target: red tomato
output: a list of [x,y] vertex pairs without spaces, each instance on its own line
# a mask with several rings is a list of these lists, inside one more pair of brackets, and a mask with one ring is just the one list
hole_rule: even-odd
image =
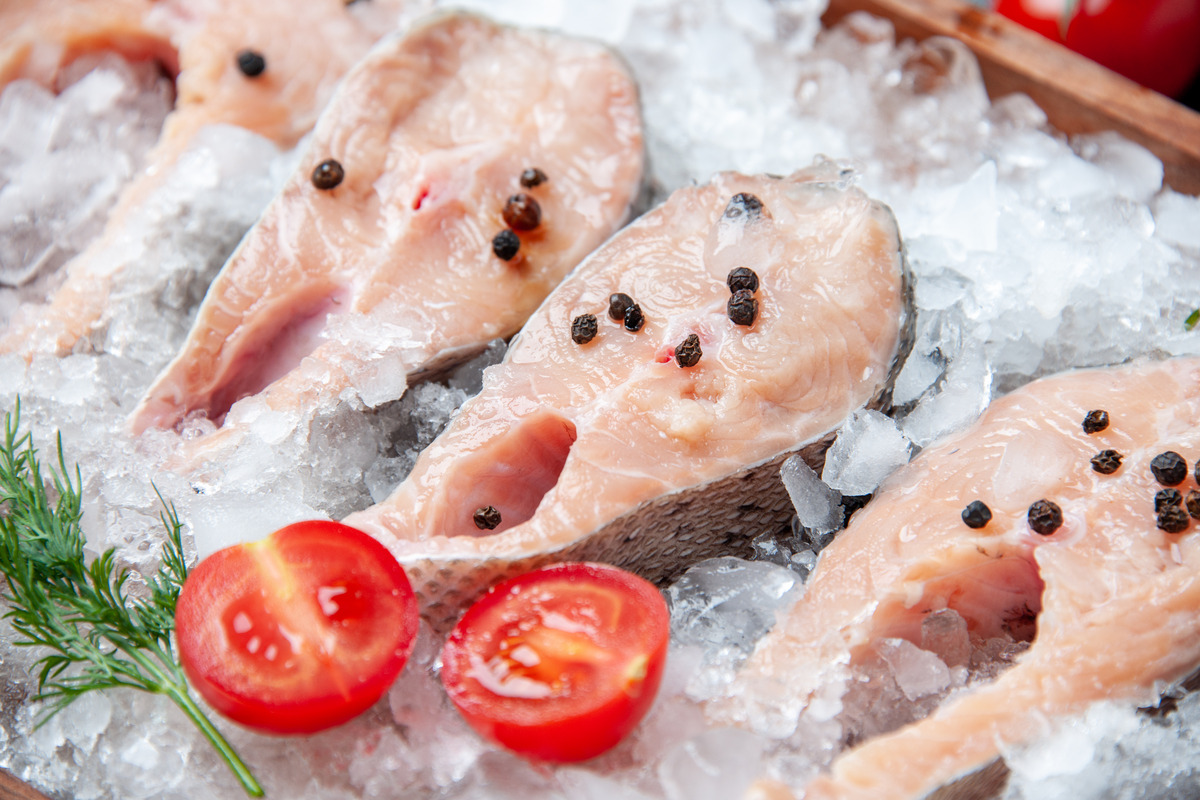
[[479,734],[519,754],[549,761],[568,762],[590,759],[615,746],[647,714],[660,684],[669,640],[669,614],[660,592],[647,581],[617,568],[601,564],[573,563],[555,565],[514,578],[494,587],[462,616],[443,649],[442,681],[453,703]]
[[1061,24],[1065,22],[1064,16],[1066,0],[997,0],[993,10],[1057,42],[1061,42]]
[[1200,69],[1200,0],[1081,0],[1067,30],[1065,41],[1068,47],[1143,85],[1172,97],[1180,95]]
[[176,632],[181,663],[189,680],[206,700],[222,714],[249,727],[272,733],[309,733],[344,723],[374,704],[395,680],[412,650],[418,627],[417,603],[403,569],[382,545],[361,531],[332,521],[309,521],[284,527],[262,541],[225,548],[202,561],[187,578],[176,607]]
[[1180,95],[1200,69],[1200,0],[996,0],[994,7],[996,11],[1143,85],[1172,97]]

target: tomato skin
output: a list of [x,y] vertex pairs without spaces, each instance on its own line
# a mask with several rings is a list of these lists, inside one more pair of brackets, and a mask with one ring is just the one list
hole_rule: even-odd
[[995,0],[995,11],[1147,87],[1171,97],[1180,95],[1200,70],[1200,0],[1040,0]]
[[[661,681],[669,642],[669,613],[660,592],[650,583],[614,566],[586,563],[562,563],[527,573],[495,586],[462,616],[443,648],[442,681],[450,698],[470,725],[484,737],[523,756],[556,763],[588,760],[614,747],[639,723],[651,707]],[[496,692],[498,676],[511,667],[510,682]],[[530,682],[519,686],[524,692],[506,689],[529,677]]]
[[1182,93],[1200,68],[1200,0],[1081,0],[1067,30],[1065,42],[1068,47],[1147,87],[1173,97]]
[[381,544],[365,533],[336,522],[310,521],[286,526],[260,541],[228,547],[204,559],[188,576],[177,603],[175,620],[180,662],[191,684],[219,713],[250,728],[269,733],[311,733],[346,722],[372,706],[392,684],[410,655],[418,629],[417,603],[402,567]]
[[994,11],[1056,42],[1062,43],[1061,26],[1066,0],[996,0]]

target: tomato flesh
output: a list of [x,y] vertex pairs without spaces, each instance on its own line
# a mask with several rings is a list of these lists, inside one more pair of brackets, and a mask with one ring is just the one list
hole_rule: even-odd
[[310,733],[346,722],[374,704],[395,680],[411,653],[418,627],[417,603],[402,567],[380,543],[361,531],[332,521],[308,521],[284,527],[262,541],[228,547],[203,560],[188,576],[176,607],[176,633],[181,663],[190,682],[211,706],[227,717],[252,728],[270,733]]
[[669,639],[669,615],[664,599],[652,584],[624,570],[601,564],[566,563],[530,572],[495,586],[463,615],[444,646],[442,680],[449,696],[469,724],[484,737],[522,755],[553,762],[583,761],[611,749],[638,724],[650,709],[661,681]]

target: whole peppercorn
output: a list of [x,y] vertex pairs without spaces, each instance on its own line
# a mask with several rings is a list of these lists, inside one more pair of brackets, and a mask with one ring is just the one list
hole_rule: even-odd
[[1120,467],[1123,456],[1116,450],[1106,449],[1093,456],[1091,460],[1092,469],[1098,473],[1107,475],[1115,472]]
[[1109,416],[1107,412],[1103,410],[1092,410],[1086,415],[1082,423],[1083,429],[1087,434],[1094,434],[1105,430],[1109,425]]
[[992,518],[992,514],[988,506],[981,501],[975,500],[970,503],[962,512],[962,520],[969,527],[973,529],[980,529],[986,526]]
[[578,344],[585,344],[591,341],[597,335],[598,329],[597,320],[595,316],[591,314],[584,314],[578,316],[573,320],[571,328],[571,336],[573,341]]
[[345,175],[343,167],[337,160],[330,158],[319,163],[312,172],[311,181],[318,190],[331,190],[342,183]]
[[727,286],[732,294],[740,290],[747,290],[751,292],[755,292],[759,286],[759,281],[758,277],[754,271],[747,267],[739,267],[730,271],[727,277]]
[[1156,523],[1158,528],[1168,533],[1180,533],[1184,531],[1188,528],[1190,521],[1188,513],[1180,506],[1174,505],[1164,508],[1157,516]]
[[1196,519],[1200,519],[1200,492],[1194,490],[1190,490],[1184,499],[1184,503],[1189,515]]
[[639,331],[644,326],[644,315],[639,305],[634,303],[625,310],[623,318],[623,324],[626,330],[633,332]]
[[727,304],[727,314],[730,320],[739,326],[752,326],[757,316],[758,303],[750,290],[740,289],[733,293]]
[[1183,500],[1181,493],[1177,490],[1172,488],[1166,488],[1157,492],[1154,500],[1156,513],[1160,512],[1169,506],[1179,506]]
[[529,188],[533,188],[548,180],[546,174],[540,169],[536,167],[525,168],[521,174],[519,180],[522,187]]
[[1187,468],[1186,461],[1177,453],[1173,451],[1166,451],[1154,457],[1151,463],[1151,470],[1156,480],[1161,484],[1167,486],[1175,486],[1182,482],[1187,476]]
[[608,314],[610,318],[616,321],[624,321],[626,312],[629,308],[634,305],[634,301],[629,295],[617,292],[610,295],[609,302]]
[[732,220],[741,219],[752,220],[761,216],[763,209],[763,205],[760,199],[750,193],[738,193],[731,198],[724,212],[724,217]]
[[257,77],[265,71],[266,65],[265,58],[259,53],[253,50],[246,49],[239,52],[236,57],[236,61],[238,68],[244,76],[252,78]]
[[1029,508],[1027,517],[1030,528],[1035,532],[1042,535],[1049,535],[1055,532],[1063,523],[1062,511],[1058,505],[1046,499],[1042,499],[1033,503]]
[[520,240],[514,232],[508,229],[504,229],[497,233],[492,240],[492,248],[495,255],[503,260],[508,261],[516,256],[520,247]]
[[676,348],[675,355],[676,361],[679,367],[684,368],[689,368],[695,366],[699,361],[702,355],[699,338],[697,334],[691,334]]
[[540,225],[542,213],[540,206],[536,200],[527,194],[519,193],[508,198],[504,207],[502,214],[504,221],[514,231],[526,231],[535,229]]
[[499,511],[493,506],[489,505],[478,509],[474,512],[473,517],[474,524],[481,530],[494,530],[501,522],[501,516]]

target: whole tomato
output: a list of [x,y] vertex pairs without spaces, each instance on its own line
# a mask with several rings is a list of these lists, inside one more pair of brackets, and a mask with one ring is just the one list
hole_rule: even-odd
[[1172,97],[1180,95],[1200,70],[1200,0],[996,0],[996,11],[1143,85]]

